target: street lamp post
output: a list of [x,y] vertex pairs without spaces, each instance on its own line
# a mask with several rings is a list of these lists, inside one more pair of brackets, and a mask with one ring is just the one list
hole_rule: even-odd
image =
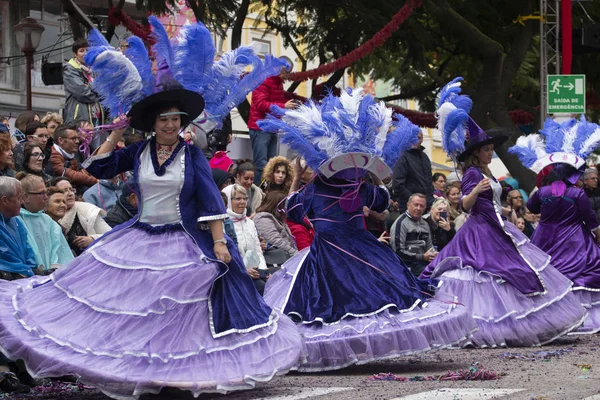
[[26,80],[27,110],[32,110],[32,95],[31,72],[33,61],[33,55],[40,42],[42,33],[45,29],[42,25],[38,24],[36,20],[27,16],[14,26],[15,37],[18,46],[24,54],[26,59]]

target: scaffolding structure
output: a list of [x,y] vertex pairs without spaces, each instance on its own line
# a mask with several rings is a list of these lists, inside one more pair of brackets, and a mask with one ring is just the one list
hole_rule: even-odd
[[560,0],[540,0],[540,14],[542,18],[540,20],[540,114],[542,124],[547,115],[547,76],[553,74],[560,74],[560,33],[559,22]]

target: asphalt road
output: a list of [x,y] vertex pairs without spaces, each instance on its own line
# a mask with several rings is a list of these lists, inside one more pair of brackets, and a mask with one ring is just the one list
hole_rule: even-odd
[[[547,346],[534,348],[470,349],[448,350],[416,356],[396,359],[324,373],[305,374],[293,373],[260,384],[253,390],[232,393],[227,395],[201,395],[201,400],[252,400],[256,399],[275,400],[327,399],[338,400],[367,400],[375,399],[388,400],[402,398],[409,400],[433,399],[438,400],[502,399],[511,400],[572,400],[583,399],[600,400],[600,335],[572,336]],[[369,378],[378,373],[391,373],[397,377],[436,376],[445,374],[449,371],[468,370],[473,363],[478,363],[476,368],[489,370],[501,376],[499,380],[477,381],[376,381]],[[74,391],[58,395],[51,393],[38,393],[34,396],[0,396],[0,399],[20,400],[24,399],[73,400],[77,399],[104,400],[108,398],[93,390],[82,392]],[[141,400],[165,400],[194,399],[182,392],[168,390],[158,395],[143,395]]]

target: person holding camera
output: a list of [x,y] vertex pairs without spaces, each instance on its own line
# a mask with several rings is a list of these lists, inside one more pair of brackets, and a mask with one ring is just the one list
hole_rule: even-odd
[[424,220],[428,223],[431,231],[431,238],[433,246],[436,251],[442,250],[453,238],[456,232],[454,227],[449,218],[448,213],[449,204],[447,200],[443,198],[438,198],[433,204],[429,214],[425,216]]

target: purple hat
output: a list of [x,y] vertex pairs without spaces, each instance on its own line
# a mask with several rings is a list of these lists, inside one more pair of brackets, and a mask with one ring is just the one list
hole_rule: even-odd
[[467,123],[468,131],[468,137],[465,146],[465,150],[456,158],[460,162],[464,162],[470,154],[471,154],[476,150],[488,144],[492,144],[497,147],[503,144],[509,138],[506,135],[490,136],[485,133],[470,116]]

